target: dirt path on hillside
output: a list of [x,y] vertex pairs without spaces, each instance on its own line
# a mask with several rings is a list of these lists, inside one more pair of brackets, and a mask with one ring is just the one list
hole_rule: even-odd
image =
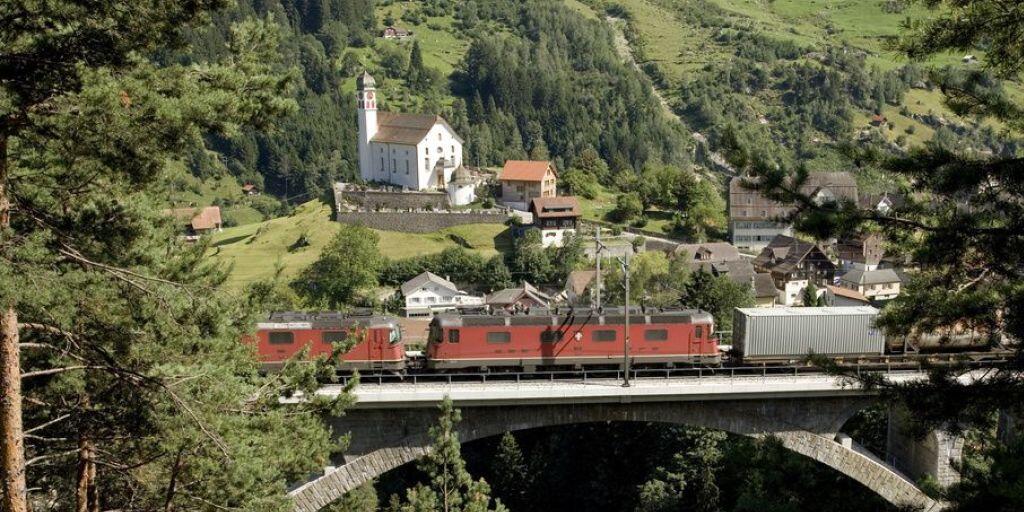
[[[613,30],[615,47],[618,54],[633,66],[640,75],[646,75],[636,60],[629,42],[624,33],[623,28],[625,20],[612,16],[605,16],[605,20]],[[736,176],[736,171],[720,153],[711,150],[704,135],[699,132],[692,132],[695,142],[703,143],[707,150],[707,156],[708,162],[703,166],[710,171],[717,171],[728,176]],[[651,84],[650,89],[661,105],[666,115],[683,125],[684,127],[688,127],[685,121],[676,113],[659,88]]]

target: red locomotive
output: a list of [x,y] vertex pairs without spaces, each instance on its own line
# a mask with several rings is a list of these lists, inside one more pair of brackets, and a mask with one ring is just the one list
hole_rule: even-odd
[[[563,310],[553,314],[546,309],[534,309],[528,313],[515,315],[487,314],[466,315],[446,314],[435,316],[430,325],[425,365],[430,369],[493,368],[520,368],[530,372],[539,367],[574,367],[619,365],[622,361],[626,318],[624,308],[609,308],[602,311],[586,310]],[[630,359],[636,365],[717,364],[721,362],[717,341],[713,336],[713,317],[708,313],[697,310],[642,310],[635,308],[630,316]]]
[[276,368],[306,346],[310,346],[310,356],[330,355],[333,343],[345,341],[351,334],[358,338],[356,344],[341,357],[340,368],[348,370],[402,370],[406,366],[404,345],[398,323],[394,318],[383,316],[348,314],[337,312],[306,313],[296,312],[277,312],[271,314],[267,321],[258,323],[255,338],[247,341],[255,343],[259,356],[267,368]]

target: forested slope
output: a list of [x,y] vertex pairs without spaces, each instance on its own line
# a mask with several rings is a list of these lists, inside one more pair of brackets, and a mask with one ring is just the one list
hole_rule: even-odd
[[[159,57],[183,62],[200,61],[223,53],[231,21],[249,17],[270,17],[281,26],[283,61],[295,65],[293,96],[300,109],[280,122],[273,132],[265,133],[246,128],[232,137],[207,137],[209,151],[194,154],[189,165],[201,177],[228,172],[240,180],[262,184],[265,191],[297,202],[325,194],[332,180],[356,177],[356,122],[352,78],[365,68],[379,79],[383,108],[444,114],[466,141],[466,161],[479,166],[498,165],[508,158],[550,158],[567,167],[587,149],[594,149],[613,171],[638,170],[649,162],[685,163],[690,139],[684,130],[661,114],[646,77],[621,62],[615,51],[611,29],[599,20],[588,18],[558,2],[504,0],[397,2],[366,0],[241,0],[236,7],[217,15],[211,28],[191,33],[189,49]],[[396,43],[376,36],[386,21],[413,29],[413,40]]]

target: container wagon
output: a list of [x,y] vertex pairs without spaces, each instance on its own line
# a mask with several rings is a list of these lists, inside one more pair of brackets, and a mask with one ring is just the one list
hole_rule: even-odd
[[811,352],[839,359],[884,355],[886,349],[885,336],[874,324],[879,312],[876,308],[866,306],[854,307],[795,307],[773,308],[737,308],[734,313],[733,338],[733,351],[744,362],[798,362]]

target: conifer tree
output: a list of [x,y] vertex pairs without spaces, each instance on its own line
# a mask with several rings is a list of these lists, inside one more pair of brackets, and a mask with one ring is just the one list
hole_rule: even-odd
[[462,458],[456,425],[462,419],[459,411],[447,396],[440,406],[441,415],[436,426],[431,427],[430,434],[433,441],[430,452],[419,462],[419,469],[429,477],[428,485],[420,484],[407,491],[405,502],[398,507],[401,512],[505,512],[505,508],[499,501],[491,505],[490,486],[482,479],[474,481],[466,468],[465,462]]
[[177,227],[163,217],[154,198],[162,194],[164,165],[193,151],[204,132],[234,133],[242,124],[259,127],[295,107],[284,98],[292,82],[276,60],[277,32],[271,23],[254,19],[234,26],[224,59],[187,64],[149,62],[145,57],[180,45],[182,31],[203,23],[209,12],[225,5],[221,0],[186,2],[131,2],[108,0],[93,2],[0,2],[0,231],[0,463],[2,510],[23,512],[44,499],[90,511],[119,509],[210,510],[223,508],[268,511],[288,509],[285,485],[323,465],[334,443],[314,412],[326,406],[336,413],[345,400],[313,403],[284,411],[278,403],[279,394],[311,389],[316,383],[313,367],[302,365],[271,378],[260,377],[250,348],[239,340],[253,317],[215,289],[226,274],[203,260],[204,245],[189,246],[177,241]]
[[532,477],[522,451],[514,435],[510,432],[506,432],[501,439],[493,461],[491,470],[494,475],[494,487],[498,494],[504,495],[506,501],[513,510],[525,508],[528,504],[527,499],[529,491],[532,487]]

